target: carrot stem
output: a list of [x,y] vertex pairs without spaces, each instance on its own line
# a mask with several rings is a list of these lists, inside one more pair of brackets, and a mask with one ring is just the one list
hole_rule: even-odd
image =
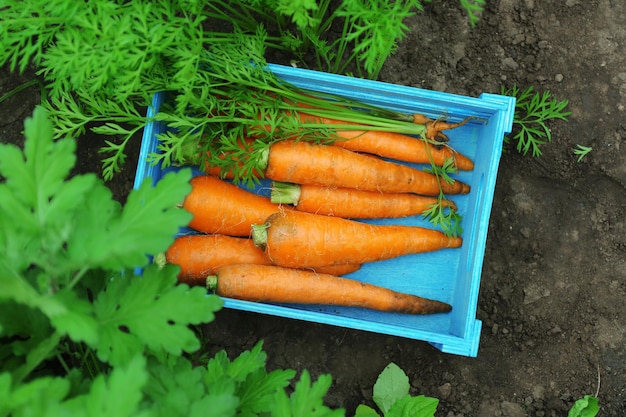
[[251,227],[251,237],[253,244],[262,250],[265,250],[267,245],[267,232],[268,224],[253,224]]
[[286,204],[297,205],[300,200],[301,196],[301,185],[286,182],[276,181],[272,181],[272,188],[270,196],[270,201],[275,204]]
[[218,277],[217,275],[208,275],[206,278],[206,287],[209,292],[215,293],[217,289]]

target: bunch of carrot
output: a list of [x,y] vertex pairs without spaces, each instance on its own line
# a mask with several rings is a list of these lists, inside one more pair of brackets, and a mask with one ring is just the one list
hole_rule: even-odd
[[[371,225],[356,219],[411,216],[423,213],[444,195],[467,194],[471,187],[459,181],[445,182],[437,175],[395,162],[388,158],[441,165],[451,160],[460,169],[473,169],[472,160],[445,147],[441,148],[417,138],[375,131],[351,132],[344,129],[345,140],[326,145],[296,140],[279,140],[267,148],[264,165],[258,167],[265,177],[273,181],[271,198],[255,194],[216,176],[217,172],[207,167],[208,174],[191,179],[192,190],[181,206],[194,215],[189,226],[200,234],[177,237],[162,260],[180,266],[180,281],[195,285],[204,285],[222,296],[265,302],[343,305],[414,314],[449,312],[452,307],[445,303],[374,286],[340,276],[357,270],[365,263],[407,255],[462,246],[462,238],[445,234],[437,230],[414,226]],[[456,210],[454,202],[445,199],[447,209]],[[383,140],[396,141],[398,146],[377,143]],[[396,150],[402,147],[408,148],[405,158]]]

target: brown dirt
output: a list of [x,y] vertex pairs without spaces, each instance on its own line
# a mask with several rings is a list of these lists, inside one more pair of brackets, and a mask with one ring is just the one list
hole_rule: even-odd
[[[528,0],[492,0],[476,28],[470,28],[456,1],[435,1],[408,22],[413,30],[380,74],[383,81],[472,96],[486,92],[499,93],[501,85],[552,91],[556,98],[570,100],[571,120],[552,124],[553,142],[543,147],[544,155],[537,159],[511,152],[502,155],[483,269],[478,316],[484,323],[478,358],[467,358],[444,354],[423,342],[230,310],[220,311],[215,322],[206,327],[211,353],[225,347],[232,357],[263,339],[271,368],[307,369],[314,375],[331,373],[335,381],[326,400],[330,406],[346,408],[349,416],[360,402],[371,404],[372,386],[383,367],[393,360],[408,373],[414,392],[440,398],[437,416],[564,416],[574,401],[586,394],[598,394],[602,408],[601,416],[626,416],[626,311],[621,307],[626,293],[626,234],[624,218],[626,211],[626,52],[626,4],[621,0],[566,0],[551,2]],[[23,122],[39,99],[38,88],[31,88],[1,104],[0,135],[3,141],[20,143]],[[122,201],[132,187],[139,143],[134,143],[123,172],[108,184]],[[79,142],[79,172],[99,171],[98,139],[87,136]],[[18,76],[2,69],[0,73],[0,95],[33,77],[31,73]],[[580,164],[572,152],[578,143],[594,149]]]

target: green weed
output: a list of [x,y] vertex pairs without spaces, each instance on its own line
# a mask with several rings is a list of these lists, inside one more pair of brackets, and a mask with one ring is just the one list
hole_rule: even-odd
[[[549,121],[557,119],[566,121],[571,112],[565,110],[569,102],[566,100],[558,101],[547,91],[541,93],[535,92],[532,86],[522,91],[515,84],[512,89],[501,88],[501,94],[514,97],[516,98],[515,112],[513,121],[514,135],[512,140],[518,143],[516,145],[517,152],[527,155],[530,151],[533,157],[538,157],[542,155],[541,147],[552,140],[551,131],[549,127]],[[511,140],[508,136],[505,139],[505,144],[509,144]]]

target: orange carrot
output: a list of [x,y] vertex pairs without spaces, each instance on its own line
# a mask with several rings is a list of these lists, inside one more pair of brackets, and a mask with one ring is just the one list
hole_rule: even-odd
[[[422,139],[400,133],[371,130],[353,130],[337,129],[334,133],[340,138],[333,143],[333,145],[354,151],[370,153],[383,157],[390,158],[405,162],[427,164],[431,163],[441,167],[447,159],[452,159],[458,170],[471,170],[475,167],[472,160],[447,146],[436,146]],[[320,123],[335,124],[352,124],[338,120],[316,117],[301,113],[301,120],[309,122],[314,120]],[[451,124],[444,125],[442,121],[436,121],[430,120],[425,124],[427,129],[431,129],[431,133],[425,135],[430,139],[429,135],[439,135],[434,129],[451,128]],[[459,126],[465,122],[458,124]]]
[[[181,268],[178,277],[179,281],[191,285],[205,285],[207,275],[213,274],[223,266],[235,264],[247,264],[268,265],[272,263],[262,250],[255,246],[252,239],[222,235],[210,235],[201,234],[197,235],[186,235],[177,237],[164,254],[164,259],[158,261],[177,265]],[[342,275],[357,271],[361,265],[350,265],[346,264],[313,269],[317,272],[338,275]]]
[[423,140],[410,136],[392,132],[368,131],[353,131],[342,130],[335,132],[339,137],[346,140],[336,140],[333,145],[354,151],[371,153],[380,156],[407,162],[426,164],[431,163],[442,167],[447,159],[452,159],[456,168],[460,170],[471,170],[475,167],[472,160],[447,146],[436,146]]
[[428,139],[441,142],[446,142],[450,139],[443,133],[443,130],[448,130],[460,127],[467,123],[469,120],[476,119],[473,117],[466,117],[463,121],[455,123],[446,122],[442,119],[434,120],[422,114],[413,114],[413,123],[418,124],[423,124],[426,128],[426,133],[425,135]]
[[286,267],[303,268],[339,264],[360,264],[412,254],[433,251],[445,248],[456,248],[461,246],[463,238],[447,236],[436,230],[414,226],[372,225],[353,220],[296,211],[284,211],[270,216],[264,224],[253,226],[252,238],[256,245],[263,249],[273,264]]
[[269,198],[258,195],[215,177],[202,175],[191,179],[192,190],[185,198],[182,207],[194,215],[188,226],[196,230],[207,233],[216,233],[234,236],[250,236],[252,224],[263,222],[268,216],[282,210],[289,210],[289,207],[282,207],[271,202]]
[[307,268],[305,269],[320,273],[329,274],[339,276],[345,275],[360,270],[361,266],[360,264],[338,264],[334,265],[322,266],[314,268]]
[[225,265],[238,264],[271,264],[269,260],[261,250],[254,245],[252,239],[222,235],[187,235],[177,237],[167,250],[165,256],[166,262],[180,266],[179,281],[192,285],[205,285],[206,277]]
[[[312,213],[348,218],[386,218],[403,217],[421,214],[432,205],[438,203],[439,199],[435,197],[430,197],[407,193],[384,193],[373,191],[365,191],[345,188],[327,187],[305,184],[300,185],[274,181],[272,186],[271,201],[278,204],[293,204],[297,210]],[[456,211],[456,205],[450,200],[443,200],[442,205]]]
[[452,308],[449,304],[413,295],[398,292],[382,287],[350,279],[307,271],[264,265],[231,265],[219,269],[216,275],[207,278],[207,288],[220,296],[257,302],[280,303],[313,304],[358,307],[388,312],[411,314],[428,314],[449,312]]
[[335,146],[313,144],[305,141],[289,141],[285,140],[272,144],[269,150],[265,176],[273,180],[292,183],[360,189],[361,190],[394,193],[411,193],[436,196],[442,191],[446,194],[466,194],[471,190],[469,185],[457,180],[450,184],[439,179],[433,174],[397,163],[370,157]]

